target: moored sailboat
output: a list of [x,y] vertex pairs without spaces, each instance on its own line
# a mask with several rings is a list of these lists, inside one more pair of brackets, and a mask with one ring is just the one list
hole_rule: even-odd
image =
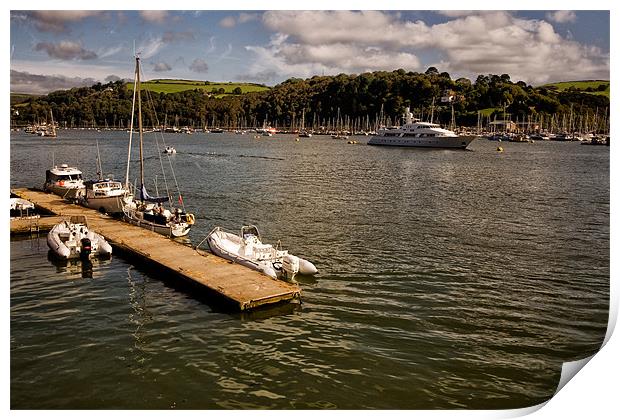
[[[131,203],[127,203],[123,208],[124,220],[130,223],[170,237],[181,237],[187,235],[195,221],[194,215],[186,212],[180,208],[164,208],[163,204],[171,201],[169,194],[159,197],[149,195],[145,183],[145,176],[143,142],[142,106],[140,76],[140,57],[136,56],[134,91],[132,106],[132,114],[128,153],[126,178],[125,183],[129,189],[129,168],[131,153],[131,145],[133,130],[133,119],[137,97],[138,108],[137,112],[138,120],[140,175],[140,188],[139,199],[134,199]],[[183,203],[182,198],[179,192],[179,204]]]

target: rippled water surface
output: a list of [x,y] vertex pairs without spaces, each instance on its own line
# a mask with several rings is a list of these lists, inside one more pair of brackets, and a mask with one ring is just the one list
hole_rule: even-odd
[[[199,134],[165,137],[179,152],[171,157],[186,207],[198,217],[189,239],[196,245],[216,225],[236,231],[243,224],[257,224],[266,243],[280,240],[287,249],[314,262],[321,272],[315,278],[300,277],[304,301],[299,305],[278,306],[246,314],[227,313],[195,293],[177,287],[174,280],[118,257],[94,263],[90,270],[80,265],[59,266],[48,259],[45,238],[11,240],[11,408],[400,408],[517,408],[539,403],[551,397],[558,383],[561,362],[586,357],[598,349],[606,332],[609,292],[609,148],[541,141],[533,144],[503,143],[504,153],[496,152],[497,143],[477,139],[464,151],[368,147],[362,137],[356,145],[319,136],[298,141],[287,135],[256,139],[251,135]],[[41,186],[52,161],[80,166],[86,176],[94,177],[97,140],[105,173],[124,179],[128,136],[126,132],[62,131],[56,141],[11,133],[11,187]],[[151,149],[146,160],[151,190],[160,163]],[[160,193],[163,178],[157,174]],[[132,166],[131,181],[138,176]]]

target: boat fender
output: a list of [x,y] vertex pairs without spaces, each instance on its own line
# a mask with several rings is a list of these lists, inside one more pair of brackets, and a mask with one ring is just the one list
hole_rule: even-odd
[[301,258],[299,258],[299,270],[300,274],[307,275],[313,275],[318,273],[318,271],[315,265],[309,261]]
[[264,274],[275,279],[277,279],[277,274],[275,269],[274,271],[274,268],[267,266],[268,267],[264,267],[262,271],[263,271]]
[[98,255],[103,256],[111,256],[112,252],[112,248],[110,244],[102,237],[100,235],[97,239],[98,247],[97,251]]

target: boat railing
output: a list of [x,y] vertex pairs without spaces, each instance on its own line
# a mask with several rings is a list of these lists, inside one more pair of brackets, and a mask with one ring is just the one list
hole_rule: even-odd
[[194,248],[196,250],[198,250],[200,246],[201,245],[215,232],[219,231],[220,229],[220,227],[218,226],[214,228],[205,236],[205,238],[200,241]]

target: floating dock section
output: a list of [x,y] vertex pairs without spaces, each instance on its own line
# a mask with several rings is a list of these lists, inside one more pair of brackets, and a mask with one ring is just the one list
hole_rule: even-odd
[[190,247],[143,228],[135,226],[87,208],[70,203],[55,195],[28,189],[13,189],[10,193],[34,203],[36,208],[60,216],[60,220],[68,219],[71,215],[83,215],[87,217],[89,227],[105,237],[113,245],[113,254],[119,251],[131,257],[141,260],[153,268],[166,271],[178,278],[186,280],[195,285],[203,286],[214,296],[218,297],[238,310],[245,311],[265,305],[292,301],[301,297],[301,289],[296,285],[273,279],[263,274],[208,253]]
[[36,234],[50,231],[52,227],[66,219],[60,216],[49,216],[47,217],[35,217],[11,219],[10,226],[10,230],[11,234]]

